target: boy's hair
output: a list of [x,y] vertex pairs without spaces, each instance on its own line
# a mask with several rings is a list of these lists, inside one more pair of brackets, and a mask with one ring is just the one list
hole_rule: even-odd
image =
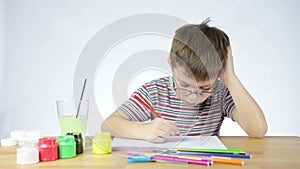
[[176,67],[185,65],[189,70],[197,81],[205,81],[214,78],[218,77],[220,72],[225,65],[227,58],[227,48],[230,44],[228,36],[221,30],[215,27],[211,27],[206,24],[211,20],[207,19],[200,24],[189,24],[182,27],[176,30],[174,38],[172,43],[171,54],[170,58],[171,62],[172,69]]

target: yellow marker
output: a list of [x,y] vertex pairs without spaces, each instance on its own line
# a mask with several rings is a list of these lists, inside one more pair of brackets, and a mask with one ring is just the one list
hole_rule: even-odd
[[95,154],[108,154],[112,152],[111,142],[111,140],[112,142],[110,133],[106,133],[105,132],[101,133],[96,133],[94,136],[92,144],[92,152]]

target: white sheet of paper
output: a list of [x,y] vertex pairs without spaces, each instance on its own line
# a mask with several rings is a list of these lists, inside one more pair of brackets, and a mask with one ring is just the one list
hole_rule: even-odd
[[217,149],[227,149],[225,145],[221,142],[217,136],[171,136],[173,137],[166,138],[164,143],[153,143],[146,141],[142,140],[138,140],[121,138],[114,138],[112,142],[112,149],[115,150],[165,150],[175,148],[196,148]]

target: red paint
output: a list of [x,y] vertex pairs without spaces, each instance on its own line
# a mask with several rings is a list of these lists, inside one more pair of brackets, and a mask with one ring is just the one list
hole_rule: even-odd
[[58,146],[56,142],[56,138],[43,138],[39,139],[38,148],[39,146],[39,157],[40,161],[50,161],[57,160],[58,158]]

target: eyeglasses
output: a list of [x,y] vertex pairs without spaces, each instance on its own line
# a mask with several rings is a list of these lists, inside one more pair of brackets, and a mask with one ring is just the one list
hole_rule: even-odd
[[[173,87],[175,91],[180,93],[180,94],[184,96],[188,96],[192,94],[196,94],[196,95],[201,97],[207,94],[207,95],[210,94],[214,93],[216,89],[216,84],[217,82],[214,83],[211,89],[207,90],[199,90],[194,92],[190,90],[182,88],[175,87],[178,86],[179,86],[174,78],[173,83]],[[175,85],[176,82],[176,86]]]

